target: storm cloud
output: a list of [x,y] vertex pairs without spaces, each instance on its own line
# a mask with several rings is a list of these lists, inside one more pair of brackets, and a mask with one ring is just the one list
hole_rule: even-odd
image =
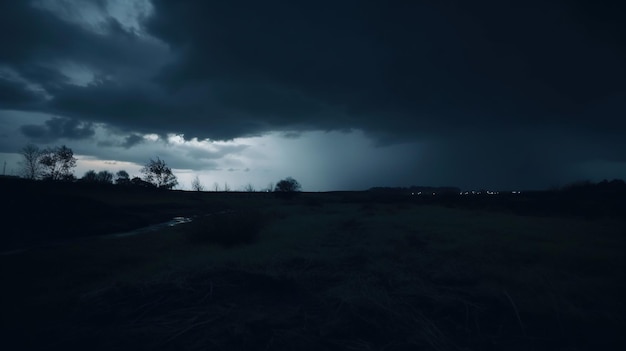
[[593,4],[580,1],[527,1],[520,3],[497,1],[329,1],[301,2],[274,0],[189,1],[41,1],[0,3],[0,47],[0,110],[35,111],[57,116],[40,125],[24,124],[18,129],[31,139],[88,138],[95,136],[90,126],[102,124],[119,135],[119,141],[98,143],[130,149],[143,144],[144,135],[154,133],[166,141],[168,135],[184,135],[185,140],[230,140],[278,132],[291,138],[315,131],[361,131],[379,147],[411,143],[425,147],[421,152],[387,155],[422,165],[410,167],[416,178],[426,170],[434,175],[426,179],[446,179],[450,183],[505,183],[515,181],[539,186],[564,180],[575,165],[592,162],[626,162],[623,132],[626,128],[626,27],[619,14],[625,11],[620,3]]
[[69,140],[76,139],[83,139],[91,137],[95,135],[93,124],[79,121],[75,119],[57,117],[46,121],[43,125],[35,125],[29,124],[21,126],[20,131],[26,136],[34,140],[48,143],[49,142],[64,138]]

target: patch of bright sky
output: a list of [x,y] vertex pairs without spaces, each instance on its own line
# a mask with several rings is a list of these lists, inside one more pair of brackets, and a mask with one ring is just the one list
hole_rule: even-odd
[[83,176],[87,171],[92,170],[100,171],[103,170],[109,171],[115,175],[119,170],[125,170],[129,174],[131,178],[137,176],[142,176],[140,171],[143,166],[133,162],[120,161],[116,160],[105,160],[99,159],[93,156],[81,155],[75,155],[77,162],[77,166],[74,171],[75,176],[79,178]]
[[225,182],[234,190],[241,189],[248,184],[257,189],[263,189],[270,183],[274,183],[289,176],[298,180],[306,191],[350,190],[360,190],[379,185],[404,185],[386,183],[391,178],[409,180],[412,175],[412,161],[417,149],[415,143],[377,147],[360,131],[356,130],[349,132],[325,132],[317,131],[301,133],[298,138],[287,138],[280,133],[270,133],[262,136],[247,138],[237,138],[230,142],[231,146],[246,146],[216,160],[218,166],[215,170],[192,172],[187,172],[180,180],[182,187],[188,189],[192,179],[197,175],[205,186],[212,188],[214,183],[218,183],[221,188]]
[[5,132],[0,139],[0,151],[7,152],[8,169],[18,169],[19,149],[31,141],[42,147],[65,145],[73,149],[78,158],[75,176],[82,177],[87,170],[107,170],[114,173],[123,169],[133,176],[141,176],[139,171],[144,164],[151,159],[161,158],[171,167],[179,179],[180,189],[190,189],[193,178],[197,175],[205,186],[212,189],[217,182],[222,190],[226,182],[232,190],[242,190],[248,183],[257,189],[264,189],[270,184],[290,176],[298,180],[306,191],[351,190],[366,189],[373,186],[403,186],[428,182],[427,180],[414,179],[416,166],[419,162],[420,145],[416,143],[377,146],[359,129],[348,132],[325,132],[319,131],[301,132],[298,137],[286,137],[283,132],[273,132],[260,136],[222,141],[195,138],[187,140],[181,135],[170,134],[162,139],[155,134],[142,134],[143,141],[130,147],[123,147],[128,133],[112,129],[102,124],[94,124],[95,136],[84,139],[59,139],[44,143],[28,139],[19,131],[19,127],[26,124],[40,125],[54,116],[40,113],[0,110],[0,125]]
[[[306,191],[356,190],[383,185],[389,186],[419,184],[420,179],[413,179],[419,144],[413,143],[377,147],[363,132],[356,130],[345,132],[324,132],[320,131],[300,132],[298,137],[286,137],[283,132],[273,132],[260,136],[221,141],[202,139],[186,139],[181,135],[171,134],[161,139],[157,134],[142,134],[143,140],[130,147],[124,147],[128,132],[119,131],[102,124],[94,124],[95,136],[84,139],[61,139],[43,142],[26,138],[19,130],[20,126],[28,124],[41,125],[54,116],[50,114],[0,110],[0,125],[5,132],[0,139],[0,152],[16,153],[29,142],[34,142],[41,148],[52,146],[67,145],[79,156],[75,176],[80,177],[88,170],[107,170],[113,172],[123,169],[133,176],[141,176],[139,169],[151,159],[161,158],[171,167],[179,178],[180,188],[189,190],[191,182],[196,175],[207,188],[212,188],[217,181],[221,189],[226,182],[232,190],[239,190],[249,184],[258,189],[266,188],[270,184],[290,176],[298,180]],[[19,157],[12,156],[6,158],[11,169],[17,169]],[[391,178],[395,183],[390,185]]]
[[2,175],[16,176],[20,176],[20,166],[19,162],[21,161],[21,156],[16,153],[0,153],[0,170]]

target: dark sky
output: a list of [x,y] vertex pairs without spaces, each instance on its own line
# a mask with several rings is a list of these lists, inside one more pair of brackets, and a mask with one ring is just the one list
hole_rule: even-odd
[[202,173],[205,182],[262,183],[291,175],[300,179],[308,190],[354,189],[378,185],[457,185],[463,187],[544,188],[580,179],[626,178],[626,7],[620,1],[337,1],[260,1],[78,0],[0,1],[0,153],[13,154],[29,141],[41,144],[67,144],[86,159],[137,163],[159,154],[184,174]]

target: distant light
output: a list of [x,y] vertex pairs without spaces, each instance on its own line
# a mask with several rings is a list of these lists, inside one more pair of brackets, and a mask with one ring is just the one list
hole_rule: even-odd
[[435,192],[433,192],[432,195],[435,195]]
[[411,195],[415,195],[416,194],[412,192]]
[[422,194],[421,190],[419,193],[418,191],[418,195],[421,195]]

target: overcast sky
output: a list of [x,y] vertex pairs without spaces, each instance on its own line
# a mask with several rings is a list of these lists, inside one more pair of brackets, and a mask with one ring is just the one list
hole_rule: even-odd
[[31,141],[41,147],[66,144],[79,156],[76,177],[91,169],[125,170],[137,176],[143,163],[158,156],[174,169],[183,189],[188,187],[196,174],[207,187],[227,182],[234,191],[250,183],[258,189],[291,175],[310,191],[366,189],[373,186],[448,185],[464,188],[519,189],[546,188],[578,180],[626,179],[626,7],[620,1],[518,1],[268,0],[180,0],[21,0],[0,2],[0,157],[7,162],[6,173],[17,172],[18,150]]

